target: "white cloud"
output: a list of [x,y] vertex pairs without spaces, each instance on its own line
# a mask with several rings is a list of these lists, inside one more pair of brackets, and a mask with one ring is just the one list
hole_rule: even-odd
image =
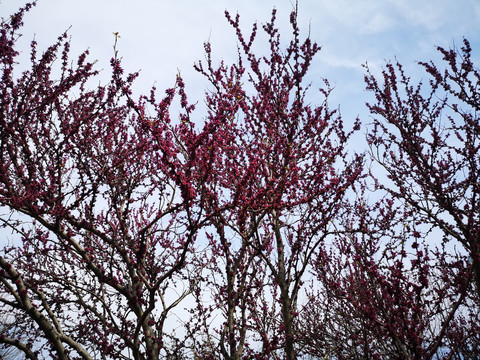
[[346,0],[331,1],[327,0],[320,0],[313,6],[314,12],[309,14],[315,19],[316,23],[328,32],[343,31],[353,31],[359,35],[376,33],[388,30],[395,24],[395,20],[391,15],[385,2],[372,0],[362,0],[358,1]]
[[435,30],[441,25],[442,19],[445,15],[445,6],[440,6],[441,0],[437,2],[412,0],[399,0],[395,1],[391,1],[391,5],[395,8],[398,17],[402,18],[404,25],[413,26],[421,26],[426,28],[429,30]]
[[[156,0],[129,1],[125,0],[61,0],[40,0],[36,8],[27,15],[24,32],[27,39],[31,39],[34,32],[40,44],[44,46],[52,43],[58,35],[71,25],[72,47],[75,54],[89,46],[92,58],[100,60],[100,67],[105,68],[108,76],[108,62],[113,53],[113,31],[120,31],[121,38],[118,47],[127,71],[143,70],[137,86],[148,88],[156,81],[159,89],[171,86],[178,68],[186,79],[187,89],[195,93],[192,97],[197,100],[201,97],[205,84],[192,69],[192,64],[203,57],[203,41],[212,40],[215,59],[223,58],[227,61],[234,61],[236,50],[236,35],[224,18],[225,8],[233,13],[240,12],[242,28],[248,30],[256,19],[262,24],[269,20],[274,6],[278,9],[278,23],[284,40],[290,36],[289,15],[295,0],[180,0],[176,1]],[[463,36],[469,38],[474,49],[480,49],[480,3],[476,0],[451,1],[444,0],[299,0],[299,20],[302,34],[306,34],[311,24],[311,37],[323,47],[312,69],[312,75],[328,78],[337,83],[345,82],[345,89],[362,88],[360,65],[366,61],[377,66],[396,56],[403,62],[411,63],[415,60],[426,60],[435,55],[434,45],[450,46],[455,39],[458,44]],[[0,3],[0,14],[8,17],[23,1],[5,0]],[[24,49],[28,54],[28,41]],[[345,94],[346,102],[350,97]]]

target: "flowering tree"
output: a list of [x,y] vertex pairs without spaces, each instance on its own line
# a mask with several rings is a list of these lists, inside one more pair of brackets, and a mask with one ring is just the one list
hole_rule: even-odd
[[322,285],[319,290],[311,292],[301,320],[301,328],[307,335],[304,343],[310,353],[320,357],[331,356],[341,359],[353,358],[432,359],[440,357],[466,356],[478,343],[478,313],[475,296],[471,289],[460,254],[452,252],[443,252],[425,239],[417,237],[418,226],[407,220],[411,210],[405,213],[389,199],[378,210],[368,207],[369,216],[362,217],[370,219],[360,231],[336,239],[334,247],[317,259],[313,265],[318,281]]
[[[115,358],[155,359],[168,353],[167,339],[174,334],[164,334],[164,325],[170,310],[190,292],[189,287],[176,289],[191,279],[192,266],[188,265],[194,241],[201,226],[201,210],[196,199],[200,196],[191,170],[193,153],[186,140],[196,136],[185,126],[174,125],[169,116],[169,107],[176,93],[180,93],[185,122],[191,109],[187,106],[181,78],[177,78],[175,88],[168,90],[165,98],[157,103],[154,94],[135,103],[132,99],[130,87],[136,75],[123,76],[119,58],[112,59],[112,80],[108,85],[87,91],[87,81],[97,74],[84,52],[72,68],[68,60],[69,45],[65,34],[41,55],[37,57],[35,41],[31,46],[31,69],[14,79],[17,33],[25,13],[32,5],[28,5],[1,25],[0,42],[1,81],[0,86],[0,218],[3,236],[0,257],[0,312],[15,315],[15,326],[22,329],[22,338],[11,338],[9,334],[1,334],[0,343],[16,346],[30,359],[48,358],[71,359]],[[55,61],[60,61],[60,77],[54,80],[52,72]],[[153,107],[156,116],[146,116],[146,105]],[[170,289],[175,289],[178,296],[173,298]]]
[[443,72],[433,63],[421,63],[432,77],[429,86],[413,85],[400,64],[387,64],[381,83],[368,71],[366,78],[367,87],[375,94],[375,103],[367,105],[375,118],[367,135],[376,174],[380,173],[379,166],[385,170],[385,177],[371,175],[377,193],[388,195],[376,204],[357,204],[346,226],[354,230],[347,236],[337,236],[335,250],[324,253],[314,265],[319,281],[323,286],[320,291],[311,293],[311,301],[303,319],[303,329],[310,334],[308,345],[311,354],[341,358],[396,358],[400,359],[475,358],[479,343],[479,224],[479,152],[478,93],[479,73],[472,63],[469,43],[465,40],[461,51],[440,49],[448,66]]
[[[339,112],[328,107],[329,83],[325,81],[319,106],[311,106],[307,71],[320,48],[308,38],[301,40],[296,8],[290,17],[294,37],[284,47],[275,24],[276,12],[262,28],[269,46],[265,56],[256,54],[257,24],[246,38],[237,18],[225,13],[238,38],[238,61],[232,65],[213,63],[211,45],[205,43],[206,59],[195,67],[212,85],[204,97],[208,110],[204,123],[194,122],[181,76],[159,101],[155,91],[134,100],[131,88],[137,74],[125,75],[115,49],[110,83],[88,90],[89,83],[97,74],[85,51],[72,66],[65,33],[40,56],[31,42],[31,69],[16,75],[18,30],[29,4],[0,25],[0,221],[2,240],[0,251],[0,317],[8,319],[8,326],[1,327],[0,346],[21,351],[28,359],[119,359],[200,358],[209,359],[274,358],[294,359],[304,355],[319,358],[475,358],[479,343],[480,248],[478,211],[479,181],[478,73],[471,61],[471,48],[466,40],[460,54],[439,48],[450,68],[442,73],[433,63],[422,63],[432,78],[429,88],[412,86],[401,66],[388,64],[381,83],[367,72],[366,83],[377,99],[369,108],[375,118],[367,137],[375,164],[386,170],[388,182],[372,175],[374,190],[386,196],[376,203],[368,203],[363,156],[347,153],[348,140],[360,123],[354,122],[352,131],[345,130]],[[170,328],[169,315],[189,296],[191,319],[182,318],[180,335]],[[176,119],[170,116],[170,107],[177,97],[181,111]]]
[[275,21],[276,14],[274,10],[271,21],[263,26],[269,45],[269,53],[261,58],[252,51],[257,35],[256,24],[248,38],[241,32],[238,14],[234,19],[227,11],[226,17],[236,32],[239,45],[238,62],[234,65],[213,67],[210,44],[206,44],[207,62],[198,64],[196,68],[208,78],[214,89],[206,95],[209,112],[207,120],[212,129],[203,148],[212,150],[206,154],[209,176],[206,182],[208,211],[215,214],[213,222],[215,228],[210,237],[214,256],[218,257],[213,278],[219,279],[215,295],[218,306],[223,310],[225,321],[219,330],[218,349],[224,358],[238,359],[243,352],[247,355],[245,335],[247,329],[261,350],[257,356],[270,356],[283,354],[287,359],[294,359],[300,352],[296,344],[302,336],[295,330],[295,322],[299,311],[298,302],[311,261],[331,234],[338,232],[337,221],[345,212],[346,194],[361,175],[362,157],[354,155],[349,156],[345,148],[351,132],[344,131],[341,118],[337,111],[329,109],[327,99],[331,90],[327,82],[320,92],[325,99],[317,108],[307,104],[306,98],[309,86],[305,81],[307,71],[319,47],[308,38],[300,42],[296,11],[292,12],[290,19],[294,37],[283,51]]
[[[393,199],[400,201],[407,210],[399,212],[404,226],[410,230],[411,246],[417,254],[421,251],[418,240],[434,234],[441,238],[433,244],[434,250],[426,257],[434,257],[428,263],[435,267],[437,275],[441,274],[441,283],[451,291],[442,292],[439,284],[435,283],[433,300],[449,299],[452,305],[445,310],[449,315],[444,320],[440,335],[452,335],[447,328],[463,328],[454,321],[454,313],[458,307],[463,307],[463,311],[458,311],[464,326],[471,331],[456,339],[459,343],[452,342],[451,351],[478,347],[478,316],[480,289],[480,265],[479,170],[480,128],[478,118],[479,103],[478,98],[478,84],[480,76],[471,59],[471,47],[466,39],[461,50],[437,48],[448,66],[444,71],[432,62],[421,64],[431,76],[428,88],[422,85],[412,85],[400,64],[388,64],[383,74],[383,85],[369,72],[366,77],[367,87],[375,94],[376,102],[367,106],[375,117],[372,130],[368,137],[373,157],[386,171],[389,183],[376,182],[377,188],[387,191]],[[429,272],[426,268],[423,273],[426,277]],[[470,316],[467,308],[474,309]]]
[[429,89],[425,90],[421,85],[411,86],[400,64],[397,64],[397,72],[391,63],[383,73],[384,82],[381,86],[371,74],[366,77],[368,88],[375,93],[376,103],[369,105],[372,114],[380,116],[384,121],[374,120],[374,128],[368,139],[374,148],[374,157],[387,171],[389,179],[393,182],[393,186],[387,188],[379,183],[378,186],[389,191],[393,197],[400,199],[413,208],[423,222],[440,229],[444,233],[443,242],[455,241],[461,244],[470,260],[467,262],[472,282],[476,283],[476,291],[480,296],[480,243],[478,203],[479,199],[479,140],[480,128],[478,121],[479,102],[477,85],[480,78],[480,74],[473,64],[471,58],[471,47],[466,39],[458,55],[456,50],[437,49],[442,53],[449,68],[442,72],[434,63],[421,63],[432,77]]

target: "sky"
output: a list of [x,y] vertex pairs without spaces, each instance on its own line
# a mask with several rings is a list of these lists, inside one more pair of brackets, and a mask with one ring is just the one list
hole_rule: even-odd
[[[117,48],[127,72],[141,71],[134,90],[145,93],[155,84],[158,89],[165,89],[172,86],[179,70],[186,82],[190,100],[201,102],[207,84],[203,78],[193,70],[193,64],[204,57],[203,42],[211,41],[214,59],[233,63],[236,50],[236,35],[224,17],[224,10],[240,14],[242,28],[248,31],[256,20],[260,24],[269,21],[273,6],[277,9],[277,23],[285,41],[290,38],[289,14],[294,7],[294,0],[135,0],[39,0],[38,5],[26,15],[20,46],[26,61],[29,50],[29,42],[35,37],[41,50],[45,48],[67,29],[71,39],[72,51],[75,56],[88,47],[92,59],[97,59],[105,82],[109,77],[109,60],[113,56],[114,32],[119,32],[120,37]],[[363,64],[367,62],[374,73],[378,73],[387,61],[399,60],[413,77],[420,79],[425,75],[415,61],[440,60],[436,46],[449,47],[456,45],[461,46],[464,36],[471,42],[475,59],[480,53],[480,0],[299,0],[299,22],[302,36],[309,34],[322,48],[311,68],[308,79],[314,89],[322,86],[322,78],[327,78],[335,88],[329,103],[332,108],[340,107],[345,122],[352,121],[358,115],[364,124],[369,122],[369,115],[364,104],[372,99],[372,94],[365,91]],[[7,17],[23,4],[24,0],[0,0],[0,17]]]
[[[178,70],[183,75],[190,101],[201,103],[207,82],[193,70],[193,64],[204,57],[203,45],[206,40],[211,42],[215,60],[224,59],[227,63],[235,61],[236,47],[235,33],[224,17],[224,10],[240,14],[242,26],[247,32],[255,21],[261,24],[269,21],[273,6],[277,9],[277,23],[284,40],[290,38],[289,14],[294,7],[294,0],[61,0],[39,0],[38,5],[26,15],[19,49],[22,53],[20,59],[28,63],[29,43],[34,37],[42,50],[52,43],[67,29],[71,37],[72,55],[77,56],[88,47],[91,60],[98,60],[97,69],[103,69],[100,77],[105,83],[109,78],[109,60],[113,57],[114,31],[121,36],[117,47],[126,72],[142,71],[134,87],[139,92],[147,93],[154,83],[159,90],[173,86]],[[299,0],[299,25],[303,36],[308,35],[322,47],[307,76],[313,89],[321,87],[326,77],[335,88],[329,102],[332,108],[340,107],[345,123],[351,123],[358,115],[364,124],[368,124],[370,118],[364,103],[372,100],[373,95],[365,91],[363,64],[368,63],[373,72],[378,74],[387,61],[399,60],[413,78],[422,79],[425,75],[415,61],[441,60],[435,46],[449,47],[456,45],[461,46],[464,36],[471,42],[475,62],[480,65],[480,0]],[[0,0],[0,17],[6,18],[25,3],[21,0]]]

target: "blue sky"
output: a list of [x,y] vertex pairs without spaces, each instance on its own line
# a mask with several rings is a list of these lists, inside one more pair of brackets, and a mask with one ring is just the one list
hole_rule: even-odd
[[[285,40],[290,36],[289,16],[295,0],[53,0],[39,0],[38,5],[27,14],[21,43],[23,61],[28,59],[30,41],[35,37],[41,50],[53,43],[60,34],[70,27],[72,51],[74,56],[89,48],[91,59],[98,59],[98,68],[104,69],[101,75],[103,82],[109,79],[109,60],[113,56],[114,32],[120,33],[118,48],[127,72],[142,71],[134,89],[146,93],[155,82],[159,90],[172,87],[177,71],[181,71],[187,86],[190,100],[202,102],[202,95],[207,84],[202,77],[193,70],[192,64],[203,57],[203,42],[210,40],[216,58],[233,62],[236,49],[235,33],[222,15],[227,8],[231,13],[239,12],[245,29],[250,29],[253,22],[265,23],[270,19],[272,7],[278,10],[277,23]],[[310,29],[310,35],[322,48],[310,70],[309,78],[313,89],[322,85],[322,78],[326,78],[336,87],[330,100],[330,107],[340,106],[344,120],[348,125],[358,115],[364,124],[369,122],[369,115],[364,104],[373,98],[366,90],[363,78],[365,72],[361,65],[367,62],[376,74],[387,60],[398,59],[413,77],[420,79],[425,75],[415,61],[440,60],[434,46],[450,47],[454,44],[460,46],[464,36],[471,42],[475,61],[480,67],[480,0],[299,0],[299,23],[304,36]],[[25,3],[20,0],[0,0],[0,17],[7,17]]]
[[[42,49],[54,42],[57,36],[70,27],[73,53],[77,54],[86,48],[90,49],[92,59],[98,59],[98,67],[105,69],[102,74],[107,80],[109,75],[108,62],[113,55],[114,31],[121,33],[118,48],[127,72],[142,70],[135,89],[145,92],[156,82],[157,89],[170,88],[179,69],[184,77],[191,100],[200,102],[206,83],[192,68],[193,62],[203,58],[203,42],[211,40],[215,58],[233,62],[236,49],[235,35],[222,14],[227,9],[232,13],[239,12],[245,29],[249,29],[254,21],[261,23],[268,21],[273,7],[278,10],[278,24],[285,40],[290,36],[288,17],[295,0],[178,0],[174,1],[154,0],[39,0],[38,5],[26,16],[21,45],[28,57],[28,42],[35,36]],[[364,123],[368,122],[368,115],[363,104],[372,97],[365,91],[363,63],[367,61],[375,73],[388,60],[398,59],[414,77],[422,78],[421,68],[414,64],[415,60],[439,59],[435,46],[451,47],[454,43],[460,46],[464,36],[470,40],[476,57],[480,54],[480,0],[299,0],[299,22],[304,35],[310,30],[311,37],[323,47],[310,71],[309,79],[315,88],[322,85],[321,78],[327,78],[336,87],[329,104],[333,107],[340,105],[346,123],[359,114]],[[8,16],[25,2],[18,0],[0,0],[0,17]]]

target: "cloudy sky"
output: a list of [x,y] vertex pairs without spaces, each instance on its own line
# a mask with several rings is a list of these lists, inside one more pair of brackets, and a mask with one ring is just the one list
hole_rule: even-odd
[[[240,12],[243,27],[248,30],[254,21],[264,23],[269,21],[273,6],[278,10],[278,27],[286,40],[290,35],[288,17],[294,5],[293,0],[83,0],[39,0],[37,6],[26,16],[21,47],[28,56],[28,42],[35,36],[41,48],[53,43],[57,36],[70,27],[74,55],[89,47],[92,59],[98,59],[98,67],[104,69],[103,74],[108,79],[108,62],[113,54],[114,32],[120,33],[118,48],[127,72],[141,70],[141,75],[136,85],[136,90],[147,91],[155,83],[158,89],[169,87],[173,84],[177,71],[181,71],[192,100],[200,101],[206,82],[191,69],[194,62],[203,58],[203,42],[210,40],[216,58],[232,62],[236,49],[235,33],[227,23],[223,14],[226,9],[233,13]],[[310,32],[312,38],[323,47],[311,69],[309,80],[315,85],[321,86],[321,78],[327,78],[336,87],[330,103],[333,108],[340,105],[345,121],[359,114],[364,122],[369,122],[363,103],[372,97],[364,89],[362,64],[367,62],[375,72],[388,60],[399,59],[413,76],[422,77],[421,69],[415,64],[415,60],[439,59],[435,46],[451,47],[455,44],[460,46],[464,36],[471,42],[476,58],[480,53],[480,0],[299,0],[299,22],[304,35]],[[24,3],[20,0],[0,0],[0,16],[6,17]]]

